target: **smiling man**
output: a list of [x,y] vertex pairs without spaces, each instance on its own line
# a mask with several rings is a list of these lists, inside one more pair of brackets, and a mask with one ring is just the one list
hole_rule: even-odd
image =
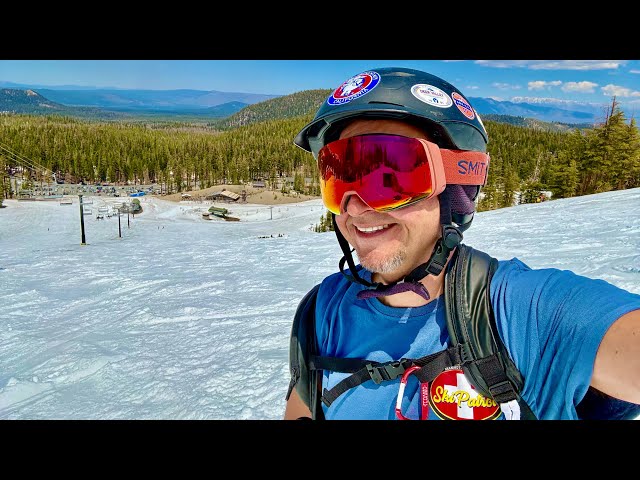
[[554,269],[532,269],[517,259],[499,261],[462,243],[463,233],[472,224],[476,199],[489,171],[488,136],[479,116],[460,91],[445,80],[425,72],[403,68],[382,68],[363,72],[348,79],[330,95],[310,123],[296,136],[295,144],[313,154],[319,167],[323,202],[334,218],[335,232],[344,255],[339,264],[340,271],[329,276],[307,294],[298,307],[292,329],[290,359],[291,380],[284,419],[543,419],[632,418],[640,414],[640,297],[605,282]]

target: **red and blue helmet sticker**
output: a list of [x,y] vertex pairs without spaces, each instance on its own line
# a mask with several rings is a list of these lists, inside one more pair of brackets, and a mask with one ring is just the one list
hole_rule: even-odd
[[347,103],[366,94],[375,88],[380,83],[380,75],[374,71],[367,71],[354,76],[342,83],[329,97],[327,101],[328,105],[339,105]]
[[434,86],[426,84],[416,84],[411,87],[411,92],[419,101],[441,108],[449,108],[453,103],[451,98],[442,90]]
[[474,111],[470,104],[463,96],[456,92],[454,92],[451,94],[454,103],[461,113],[466,117],[472,121],[475,117]]

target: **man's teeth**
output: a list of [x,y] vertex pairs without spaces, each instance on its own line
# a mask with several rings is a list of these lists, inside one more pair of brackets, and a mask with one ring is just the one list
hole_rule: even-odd
[[364,228],[365,227],[356,227],[358,231],[364,232],[365,233],[369,233],[388,228],[389,226],[390,225],[386,224],[381,226],[368,227]]

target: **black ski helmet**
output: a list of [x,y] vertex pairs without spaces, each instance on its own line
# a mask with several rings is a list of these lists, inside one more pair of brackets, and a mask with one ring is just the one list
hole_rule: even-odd
[[337,138],[344,121],[357,117],[401,119],[424,127],[433,136],[433,141],[443,148],[486,152],[487,134],[478,114],[458,89],[448,82],[434,75],[418,70],[406,68],[380,68],[366,71],[352,77],[344,82],[332,93],[318,110],[313,120],[298,133],[294,140],[296,145],[317,156],[319,149]]

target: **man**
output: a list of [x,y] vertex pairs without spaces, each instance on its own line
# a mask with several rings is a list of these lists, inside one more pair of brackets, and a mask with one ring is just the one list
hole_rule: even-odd
[[[311,312],[315,316],[313,365],[302,366],[321,371],[316,390],[307,395],[297,364],[293,369],[284,418],[369,419],[496,419],[510,418],[569,419],[607,417],[601,412],[621,409],[640,415],[633,407],[640,402],[640,297],[605,282],[554,269],[533,270],[517,259],[495,262],[497,268],[487,280],[491,313],[472,313],[495,319],[496,330],[517,372],[508,378],[522,378],[517,402],[501,395],[500,389],[489,389],[498,395],[482,395],[468,376],[468,357],[449,349],[452,339],[448,324],[452,309],[463,307],[448,299],[454,293],[447,291],[447,273],[467,260],[461,234],[472,224],[476,197],[486,180],[489,163],[487,133],[476,111],[457,88],[433,74],[405,68],[380,68],[353,76],[336,89],[295,139],[295,145],[313,153],[319,164],[323,202],[334,216],[336,234],[344,254],[339,271],[320,283]],[[292,356],[306,340],[292,335]],[[359,265],[352,258],[355,249]]]

